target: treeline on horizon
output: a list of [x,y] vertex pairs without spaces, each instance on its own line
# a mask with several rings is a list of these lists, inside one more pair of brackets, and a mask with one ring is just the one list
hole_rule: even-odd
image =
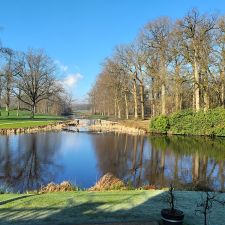
[[114,115],[118,118],[124,118],[128,119],[129,117],[140,118],[152,117],[160,115],[167,115],[185,109],[192,109],[196,112],[202,110],[206,111],[211,108],[225,106],[225,16],[220,16],[216,14],[202,14],[196,9],[191,9],[183,18],[173,21],[167,17],[161,17],[147,23],[132,43],[125,45],[118,45],[112,55],[105,60],[101,71],[96,80],[89,94],[89,98],[93,114]]
[[44,51],[31,49],[26,52],[19,52],[7,47],[0,45],[0,117],[2,114],[2,110],[7,112],[3,114],[9,116],[11,110],[17,110],[17,115],[18,117],[21,110],[30,110],[32,119],[36,113],[59,115],[62,114],[67,114],[71,112],[71,97],[64,88],[62,82],[56,79],[57,70],[57,66],[54,62]]

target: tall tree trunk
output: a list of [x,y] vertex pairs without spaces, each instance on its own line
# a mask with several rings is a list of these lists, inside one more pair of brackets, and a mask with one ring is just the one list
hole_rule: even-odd
[[176,112],[180,110],[179,107],[180,106],[179,101],[180,103],[179,96],[179,91],[177,85],[175,88],[175,110]]
[[20,105],[20,100],[18,98],[17,109],[17,117],[19,117]]
[[152,82],[150,86],[149,92],[149,96],[150,110],[150,116],[154,117],[155,116],[155,112],[154,97],[154,78],[152,78]]
[[108,106],[107,115],[110,116],[110,108]]
[[126,119],[129,119],[129,113],[128,102],[127,95],[126,92],[124,98],[125,96],[125,109]]
[[208,111],[208,110],[210,107],[209,99],[208,88],[204,91],[204,97],[203,95],[204,99],[204,112]]
[[134,116],[136,120],[138,117],[138,109],[137,94],[137,88],[136,79],[134,79],[133,86],[133,90],[134,104]]
[[10,102],[10,97],[11,87],[12,77],[11,66],[12,60],[12,56],[10,55],[8,64],[8,68],[6,74],[6,111],[8,116],[9,116]]
[[192,108],[194,112],[195,110],[195,86],[194,84],[193,90],[192,94],[193,92],[192,99]]
[[31,117],[33,120],[35,115],[36,109],[36,104],[34,102],[31,109]]
[[157,97],[157,93],[154,93],[153,91],[153,103],[152,107],[153,105],[152,110],[152,115],[153,117],[156,116],[157,112],[156,101]]
[[161,86],[161,109],[162,111],[161,110],[162,115],[166,115],[166,88],[164,82],[163,83]]
[[6,109],[5,110],[7,114],[8,117],[9,115],[9,106],[7,102],[6,104]]
[[140,98],[141,102],[141,117],[144,121],[145,117],[145,111],[144,96],[144,86],[145,85],[141,84],[140,89],[140,94],[141,100]]
[[203,72],[202,70],[204,77],[204,87],[203,92],[204,90],[203,96],[204,108],[204,112],[208,111],[208,110],[210,106],[209,97],[209,87],[207,73],[205,69],[203,69]]
[[180,88],[181,90],[180,74],[180,69],[178,65],[177,65],[175,69],[175,110],[176,112],[181,110],[181,100],[180,95],[181,97]]
[[7,80],[6,95],[6,108],[7,116],[9,116],[10,101],[10,90],[11,92],[10,83],[10,74],[8,74],[7,76]]
[[118,118],[121,119],[121,108],[119,103],[117,103],[118,109]]
[[20,99],[19,99],[21,96],[21,90],[19,88],[19,98],[16,100],[18,101],[17,104],[17,118],[19,116],[20,106]]
[[197,60],[197,56],[195,56],[194,59],[194,85],[195,101],[195,110],[197,113],[200,109],[200,91],[199,84],[200,86],[199,70],[199,66]]
[[116,119],[117,116],[117,99],[115,97],[114,104],[114,113]]
[[166,78],[167,76],[166,71],[167,71],[165,62],[164,57],[162,57],[161,72],[161,77],[162,81],[160,82],[162,82],[161,87],[161,113],[162,115],[166,115]]

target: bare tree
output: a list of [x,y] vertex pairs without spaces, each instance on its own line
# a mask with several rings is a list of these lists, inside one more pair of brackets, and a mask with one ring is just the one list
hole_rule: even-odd
[[54,77],[54,73],[55,67],[51,59],[41,51],[30,50],[28,53],[22,55],[17,65],[17,75],[15,79],[15,86],[14,93],[20,101],[30,106],[32,114],[31,117],[34,118],[35,113],[37,104],[41,101],[48,98],[54,94],[56,86],[55,85],[56,81]]
[[167,67],[169,63],[169,44],[170,36],[172,25],[168,17],[162,17],[146,25],[144,30],[143,32],[143,36],[145,40],[144,42],[151,52],[152,48],[154,50],[154,54],[156,54],[158,59],[159,59],[159,77],[161,85],[161,112],[162,114],[166,114],[166,99],[167,95],[166,90],[167,78],[168,74]]
[[201,106],[200,97],[201,85],[202,85],[200,76],[202,71],[201,70],[201,61],[203,56],[202,51],[206,43],[209,44],[211,34],[215,27],[216,21],[216,17],[212,15],[208,16],[206,15],[200,15],[196,9],[192,9],[179,23],[181,30],[183,34],[184,45],[184,49],[186,49],[185,56],[187,60],[191,65],[193,70],[193,75],[194,89],[193,100],[194,110],[199,111]]
[[225,17],[223,17],[219,19],[218,24],[218,30],[216,39],[217,47],[215,50],[217,54],[216,54],[218,58],[218,62],[220,78],[220,101],[222,106],[225,107]]
[[13,78],[16,72],[14,66],[15,66],[14,62],[15,54],[13,50],[9,48],[2,48],[1,50],[5,60],[5,63],[3,69],[3,78],[5,86],[5,90],[6,96],[5,95],[6,111],[8,116],[9,116],[10,108],[11,97],[12,93],[13,83]]
[[213,204],[216,203],[220,204],[221,205],[225,205],[225,200],[221,199],[220,199],[218,194],[206,191],[206,192],[203,193],[201,197],[201,201],[197,203],[197,207],[195,211],[196,213],[203,214],[204,218],[204,225],[208,225],[209,223],[209,216],[210,214],[213,210]]
[[117,57],[118,57],[121,64],[124,70],[127,73],[132,84],[132,87],[131,92],[133,96],[134,114],[134,118],[137,119],[138,117],[138,98],[139,94],[138,87],[139,80],[138,75],[138,70],[136,62],[136,55],[135,50],[133,45],[128,45],[130,46],[123,46],[117,47],[116,52]]
[[127,119],[130,112],[137,120],[140,114],[143,120],[148,112],[150,117],[162,114],[169,114],[173,112],[188,108],[198,111],[202,108],[206,111],[210,108],[225,105],[225,21],[224,17],[219,18],[215,15],[209,14],[200,14],[196,9],[192,9],[182,18],[173,23],[166,17],[162,17],[148,23],[142,30],[137,39],[129,45],[117,47],[114,53],[105,64],[91,92],[92,105],[96,113],[96,107],[104,114],[105,108],[114,105],[114,111],[115,117],[121,117],[121,112]]

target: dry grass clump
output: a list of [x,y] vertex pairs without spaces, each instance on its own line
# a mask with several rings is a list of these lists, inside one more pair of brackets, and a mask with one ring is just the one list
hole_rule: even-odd
[[60,184],[56,184],[52,182],[41,188],[40,193],[58,192],[74,191],[76,189],[72,184],[67,181],[64,181]]
[[121,190],[126,189],[126,187],[123,181],[116,177],[112,174],[111,173],[107,173],[101,178],[100,179],[94,186],[89,189],[91,191],[96,191],[113,190]]

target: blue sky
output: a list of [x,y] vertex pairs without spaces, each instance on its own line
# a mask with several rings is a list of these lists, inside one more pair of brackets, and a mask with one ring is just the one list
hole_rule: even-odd
[[182,17],[188,10],[194,7],[198,8],[200,12],[213,12],[217,11],[221,14],[225,14],[225,0],[154,0],[56,0],[0,0],[0,27],[2,27],[0,34],[0,41],[6,46],[18,50],[25,51],[30,48],[44,49],[49,56],[51,56],[61,69],[60,76],[67,85],[69,90],[76,99],[84,99],[101,68],[101,64],[104,60],[104,58],[111,55],[115,46],[119,44],[125,44],[131,42],[136,36],[139,31],[147,22],[160,16],[168,16],[174,19]]

